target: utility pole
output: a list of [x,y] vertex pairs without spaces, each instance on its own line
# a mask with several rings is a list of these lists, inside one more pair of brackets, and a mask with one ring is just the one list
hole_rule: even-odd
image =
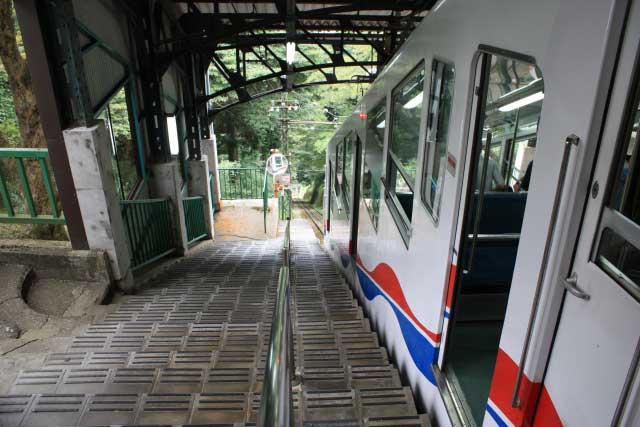
[[[280,112],[281,118],[280,117],[281,123],[281,130],[282,134],[281,137],[284,156],[289,157],[288,144],[288,133],[289,129],[288,122],[288,114],[289,108],[281,108]],[[288,92],[282,92],[281,97],[281,105],[287,105]]]
[[295,103],[288,103],[288,93],[283,91],[279,102],[272,102],[272,103],[268,111],[271,112],[279,111],[279,119],[281,127],[281,143],[282,151],[285,156],[289,156],[288,145],[288,134],[290,121],[288,115],[288,111],[297,111],[299,108],[299,104]]

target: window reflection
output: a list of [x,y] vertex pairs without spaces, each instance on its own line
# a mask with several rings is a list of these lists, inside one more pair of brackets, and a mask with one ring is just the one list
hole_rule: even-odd
[[380,198],[380,180],[382,173],[384,134],[386,125],[385,121],[386,109],[386,97],[372,108],[367,115],[366,128],[367,126],[366,138],[364,152],[363,175],[363,199],[375,228],[377,228],[379,212]]
[[353,158],[352,154],[353,148],[353,142],[351,137],[347,136],[344,141],[344,155],[345,159],[343,185],[345,201],[345,204],[348,210],[349,204],[349,199],[351,196],[351,184],[353,168],[353,163],[352,165]]
[[392,96],[392,110],[393,114],[391,131],[390,150],[395,156],[397,166],[404,171],[411,187],[413,187],[415,180],[417,154],[422,108],[424,79],[425,75],[424,68],[420,66],[418,70],[403,83],[402,87],[395,90]]
[[392,118],[387,163],[386,183],[391,201],[391,210],[405,243],[408,242],[412,210],[420,129],[422,114],[423,91],[425,71],[422,63],[392,92],[392,107],[391,114]]
[[625,139],[616,166],[617,170],[612,185],[609,203],[602,217],[602,231],[595,261],[603,270],[630,292],[640,299],[640,248],[640,193],[640,149],[636,139],[640,120],[639,100],[635,102],[636,107],[629,118]]
[[429,118],[427,124],[427,138],[425,159],[424,178],[422,186],[423,190],[423,199],[427,208],[435,220],[438,218],[446,163],[449,119],[453,101],[454,77],[454,66],[438,61],[434,61],[432,71],[431,86],[429,100]]
[[[130,123],[129,106],[127,88],[123,87],[115,95],[98,116],[98,118],[104,120],[106,126],[109,132],[111,142],[113,175],[116,183],[116,187],[120,198],[124,199],[128,198],[138,182],[140,178],[139,176],[137,147]],[[175,153],[172,149],[172,154],[179,154],[176,142]],[[175,130],[175,116],[173,120]]]
[[341,194],[343,178],[344,163],[343,154],[343,142],[341,142],[336,145],[336,160],[335,191],[337,195]]
[[612,195],[611,206],[613,209],[617,210],[640,226],[640,166],[637,139],[637,133],[640,122],[640,109],[636,109],[632,122],[626,146],[623,150]]
[[489,139],[489,157],[486,162],[484,191],[528,191],[537,140],[537,133],[542,104],[544,97],[544,84],[540,73],[535,65],[500,56],[493,56],[487,92],[487,104],[482,139],[482,145],[476,178],[476,189],[480,188],[486,148]]
[[610,228],[605,228],[603,232],[597,258],[597,262],[605,271],[619,280],[622,280],[630,284],[634,282],[636,286],[640,285],[640,250],[632,245]]

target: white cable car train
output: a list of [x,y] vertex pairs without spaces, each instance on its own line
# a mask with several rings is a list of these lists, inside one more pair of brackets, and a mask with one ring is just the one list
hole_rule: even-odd
[[640,119],[640,0],[446,0],[438,3],[377,78],[355,111],[331,139],[327,152],[324,210],[325,244],[353,287],[391,355],[435,425],[573,427],[640,426],[640,148],[635,138]]

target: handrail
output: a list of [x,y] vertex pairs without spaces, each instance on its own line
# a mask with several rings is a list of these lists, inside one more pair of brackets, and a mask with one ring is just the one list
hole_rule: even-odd
[[290,220],[288,220],[286,225],[284,237],[283,248],[285,255],[285,262],[287,267],[289,266],[290,248]]
[[291,189],[284,189],[280,194],[278,200],[278,214],[280,220],[288,220],[291,218],[292,200]]
[[534,326],[542,291],[542,286],[545,279],[553,239],[560,206],[564,189],[571,147],[579,144],[579,137],[573,134],[566,137],[560,168],[552,211],[544,249],[539,272],[530,315],[526,331],[525,338],[511,399],[511,406],[515,408],[520,407],[521,403],[518,395],[525,367]]
[[486,141],[484,149],[483,165],[481,172],[481,180],[478,189],[479,189],[478,202],[477,206],[472,207],[476,211],[473,229],[473,235],[470,252],[465,269],[466,271],[471,272],[473,268],[477,244],[477,238],[483,210],[484,199],[485,195],[486,175],[488,164],[492,136],[492,132],[488,131],[486,137]]
[[291,293],[290,284],[290,219],[286,225],[283,243],[283,265],[280,270],[273,321],[271,328],[269,349],[268,349],[258,422],[258,427],[288,427],[293,426],[293,408],[291,388],[293,378],[295,374],[293,348],[293,331],[290,306]]

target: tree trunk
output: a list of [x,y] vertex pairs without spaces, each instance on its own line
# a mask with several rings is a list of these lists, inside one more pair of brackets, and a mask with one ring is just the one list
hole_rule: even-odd
[[[12,94],[21,138],[23,146],[29,148],[43,148],[47,147],[29,72],[27,66],[26,60],[20,53],[17,42],[13,16],[13,7],[12,0],[0,0],[0,59],[7,73]],[[24,162],[27,169],[28,177],[35,203],[40,213],[49,212],[49,203],[39,166],[36,162]],[[47,226],[33,226],[31,234],[31,238],[52,239],[60,238],[61,227]]]
[[238,148],[237,144],[235,140],[230,138],[226,141],[228,153],[228,160],[231,162],[235,162],[239,160],[238,157]]

